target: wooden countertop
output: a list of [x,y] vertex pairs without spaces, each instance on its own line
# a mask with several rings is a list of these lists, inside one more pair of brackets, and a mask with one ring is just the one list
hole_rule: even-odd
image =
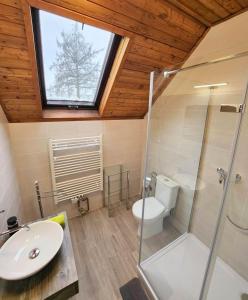
[[53,260],[44,268],[36,274],[26,279],[15,281],[7,281],[0,279],[0,299],[9,300],[26,299],[31,300],[58,299],[60,300],[67,299],[78,293],[78,277],[76,268],[68,223],[66,213],[64,212],[65,217],[64,238],[63,243],[59,251]]

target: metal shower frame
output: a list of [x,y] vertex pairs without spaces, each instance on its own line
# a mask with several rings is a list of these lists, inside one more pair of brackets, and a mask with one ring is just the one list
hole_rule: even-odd
[[[212,241],[210,248],[210,251],[201,289],[199,300],[206,300],[208,295],[209,287],[212,277],[217,256],[218,247],[226,216],[226,212],[229,202],[227,195],[235,157],[238,142],[240,135],[240,130],[248,100],[248,80],[247,82],[245,92],[243,96],[243,109],[240,113],[240,116],[236,130],[232,151],[231,159],[229,164],[225,187],[222,195],[220,207]],[[155,292],[141,267],[141,256],[143,236],[143,223],[145,203],[145,188],[147,168],[147,156],[149,152],[150,142],[151,113],[153,98],[154,84],[155,70],[150,73],[149,98],[147,120],[147,136],[145,148],[145,162],[143,182],[143,192],[142,196],[143,200],[142,214],[141,227],[139,251],[138,270],[140,276],[147,288],[147,291],[155,300],[158,299]],[[201,67],[215,64],[235,59],[248,56],[248,51],[240,53],[205,62],[186,67],[173,70],[164,70],[164,77],[167,78],[171,75],[181,72]]]

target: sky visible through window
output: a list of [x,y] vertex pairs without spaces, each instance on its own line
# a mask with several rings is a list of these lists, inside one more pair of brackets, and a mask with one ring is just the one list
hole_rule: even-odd
[[46,95],[47,101],[52,102],[52,100],[61,101],[65,100],[76,101],[82,101],[90,104],[94,104],[94,102],[99,82],[104,66],[105,59],[113,34],[110,32],[84,24],[59,16],[46,12],[40,10],[40,25],[42,45],[43,64]]

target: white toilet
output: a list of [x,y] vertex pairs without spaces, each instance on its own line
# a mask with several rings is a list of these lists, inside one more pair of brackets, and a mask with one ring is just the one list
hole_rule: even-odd
[[[142,234],[143,238],[148,238],[159,233],[163,231],[163,221],[164,217],[170,215],[170,211],[175,207],[179,187],[178,184],[173,181],[167,177],[163,175],[158,175],[157,178],[155,193],[155,197],[149,197],[145,198],[145,205],[143,226],[143,230]],[[143,198],[134,203],[132,210],[134,216],[139,222],[138,235],[140,235],[141,231],[142,208],[143,204]]]

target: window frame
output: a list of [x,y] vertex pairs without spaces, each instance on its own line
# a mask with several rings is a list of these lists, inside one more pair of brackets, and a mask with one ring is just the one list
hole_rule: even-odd
[[[31,6],[32,25],[33,29],[35,51],[36,53],[36,58],[38,75],[42,106],[45,109],[50,109],[54,108],[56,109],[61,108],[75,110],[98,110],[99,108],[102,97],[107,84],[108,78],[110,74],[120,43],[123,37],[113,32],[113,37],[108,49],[106,53],[107,54],[105,58],[104,65],[99,78],[97,90],[95,97],[95,101],[93,105],[87,104],[83,104],[82,101],[62,99],[60,104],[60,100],[48,100],[46,96],[46,88],[45,83],[44,68],[42,48],[42,44],[40,22],[39,11],[42,10]],[[48,103],[50,101],[54,101],[54,104]],[[99,27],[94,26],[98,29]],[[54,14],[53,12],[50,13]],[[66,17],[71,20],[70,18]]]

